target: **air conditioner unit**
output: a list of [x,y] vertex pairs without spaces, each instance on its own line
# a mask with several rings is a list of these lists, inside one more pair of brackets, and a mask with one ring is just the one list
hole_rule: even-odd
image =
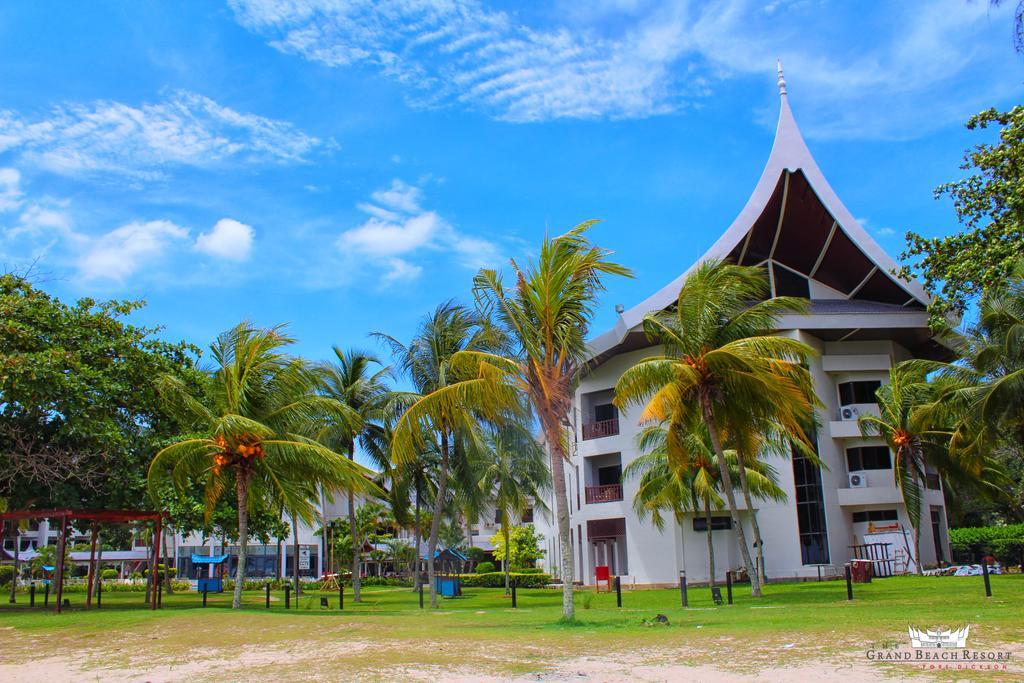
[[863,488],[868,486],[865,472],[852,472],[848,474],[849,488]]
[[859,408],[856,406],[846,406],[841,408],[841,417],[843,421],[854,421],[858,419],[861,413]]

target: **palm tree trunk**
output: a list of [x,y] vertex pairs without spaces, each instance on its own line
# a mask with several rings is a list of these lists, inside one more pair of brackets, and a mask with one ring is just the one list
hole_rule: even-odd
[[415,497],[414,530],[413,591],[418,591],[420,584],[420,560],[421,528],[421,519],[420,480],[418,474],[415,479]]
[[751,580],[752,597],[761,597],[761,588],[758,573],[753,564],[736,504],[733,486],[711,406],[709,399],[703,395],[700,400],[704,417],[718,462],[722,486],[724,490],[735,529],[744,567]]
[[14,572],[12,576],[9,601],[12,605],[16,603],[16,594],[19,571],[19,550],[20,542],[19,525],[18,520],[10,520],[13,542],[13,560]]
[[715,564],[714,547],[712,529],[712,519],[709,500],[704,500],[704,507],[705,517],[707,528],[707,545],[709,568],[709,587],[715,587]]
[[[161,539],[160,539],[165,568],[164,576],[165,586],[165,590],[169,596],[173,594],[171,575],[170,569],[171,565],[169,556],[167,552],[167,546],[166,529],[162,528],[161,531]],[[102,552],[102,545],[100,548],[100,555]]]
[[98,539],[96,566],[100,569],[98,569],[99,574],[94,581],[93,590],[93,599],[96,599],[100,589],[100,580],[103,572],[102,567],[103,545],[102,535],[98,534]]
[[757,577],[760,584],[763,588],[766,582],[763,543],[760,532],[757,513],[752,503],[752,499],[746,475],[746,468],[742,458],[738,458],[738,470],[741,488],[747,508],[750,513],[755,544],[757,548],[757,562],[758,570]]
[[448,444],[448,431],[442,428],[441,435],[441,461],[438,476],[438,485],[433,508],[433,515],[428,546],[427,561],[428,579],[430,594],[430,607],[435,610],[438,606],[435,577],[435,556],[447,487],[447,481],[449,461]]
[[[357,531],[357,524],[355,508],[354,494],[351,490],[348,494],[348,508],[350,531],[350,535],[352,539],[352,546],[353,554],[351,559],[352,573],[352,589],[354,602],[361,602],[361,583],[360,566],[362,543],[356,543]],[[348,455],[349,459],[354,461],[354,444],[349,446]]]
[[549,461],[552,477],[552,483],[556,506],[556,514],[560,553],[560,570],[563,588],[563,620],[574,620],[575,616],[573,589],[574,574],[569,517],[569,507],[564,468],[565,457],[562,446],[562,429],[557,417],[545,419],[545,435],[549,451]]
[[504,543],[504,556],[503,563],[505,590],[505,595],[510,595],[510,566],[509,568],[510,557],[509,534],[507,513],[503,510],[502,515],[502,531]]
[[238,511],[238,537],[239,549],[232,604],[233,609],[239,609],[241,605],[241,598],[245,575],[247,551],[248,523],[247,499],[248,493],[248,473],[243,470],[239,470],[236,477],[236,487]]
[[293,573],[294,591],[297,599],[301,590],[299,572],[299,550],[298,523],[297,516],[293,514],[292,524],[293,534]]
[[275,570],[275,577],[278,582],[282,579],[282,564],[283,538],[279,537],[277,539],[277,558]]

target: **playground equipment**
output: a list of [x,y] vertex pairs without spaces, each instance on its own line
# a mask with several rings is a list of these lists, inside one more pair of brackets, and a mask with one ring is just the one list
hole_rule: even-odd
[[225,564],[232,556],[228,554],[222,555],[198,555],[193,553],[190,558],[194,567],[207,569],[207,577],[198,576],[201,570],[197,571],[197,592],[212,592],[219,593],[223,592],[223,578],[225,571]]

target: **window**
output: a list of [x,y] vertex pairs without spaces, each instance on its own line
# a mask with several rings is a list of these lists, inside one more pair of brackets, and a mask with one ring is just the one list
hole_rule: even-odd
[[617,419],[617,410],[613,404],[608,403],[594,406],[595,422],[602,422]]
[[941,479],[938,473],[934,472],[927,472],[925,484],[927,489],[936,491],[941,490]]
[[809,284],[807,279],[785,268],[773,263],[772,272],[774,277],[775,291],[775,296],[792,296],[796,297],[809,298]]
[[[821,473],[819,466],[801,454],[798,449],[792,448],[792,459],[798,528],[801,547],[802,563],[806,565],[813,564],[829,564],[829,554]],[[817,452],[816,435],[811,434],[809,439]]]
[[534,519],[534,513],[533,508],[526,508],[522,515],[522,523],[533,523]]
[[838,385],[841,406],[856,404],[868,404],[877,402],[875,393],[881,386],[881,381],[854,381],[842,383]]
[[[730,516],[722,516],[719,515],[711,517],[711,525],[712,531],[728,530],[732,529],[732,520]],[[696,532],[707,532],[707,521],[706,517],[695,517],[693,519],[693,530]]]
[[848,472],[855,472],[865,470],[886,470],[892,468],[890,449],[886,446],[869,446],[846,449]]
[[620,464],[609,466],[599,467],[597,471],[599,486],[605,486],[616,485],[621,483],[622,468]]
[[898,515],[896,510],[891,509],[889,510],[880,510],[858,511],[853,513],[852,520],[855,523],[878,522],[889,522],[898,521]]
[[500,509],[496,509],[495,511],[494,520],[494,524],[501,524],[502,520],[502,510]]

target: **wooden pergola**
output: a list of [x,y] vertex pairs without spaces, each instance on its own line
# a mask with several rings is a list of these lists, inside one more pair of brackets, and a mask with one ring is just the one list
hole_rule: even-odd
[[154,522],[154,530],[149,577],[150,586],[149,595],[150,608],[155,610],[158,606],[158,594],[159,574],[157,569],[161,558],[161,545],[158,540],[161,534],[163,521],[167,515],[161,512],[132,510],[97,510],[64,508],[64,509],[18,510],[0,513],[0,522],[16,522],[20,520],[43,519],[60,519],[60,531],[58,539],[55,575],[56,587],[56,612],[61,613],[63,606],[63,591],[66,538],[69,520],[91,522],[91,547],[88,571],[86,607],[91,607],[93,587],[96,576],[96,551],[98,523],[105,522],[109,523]]

